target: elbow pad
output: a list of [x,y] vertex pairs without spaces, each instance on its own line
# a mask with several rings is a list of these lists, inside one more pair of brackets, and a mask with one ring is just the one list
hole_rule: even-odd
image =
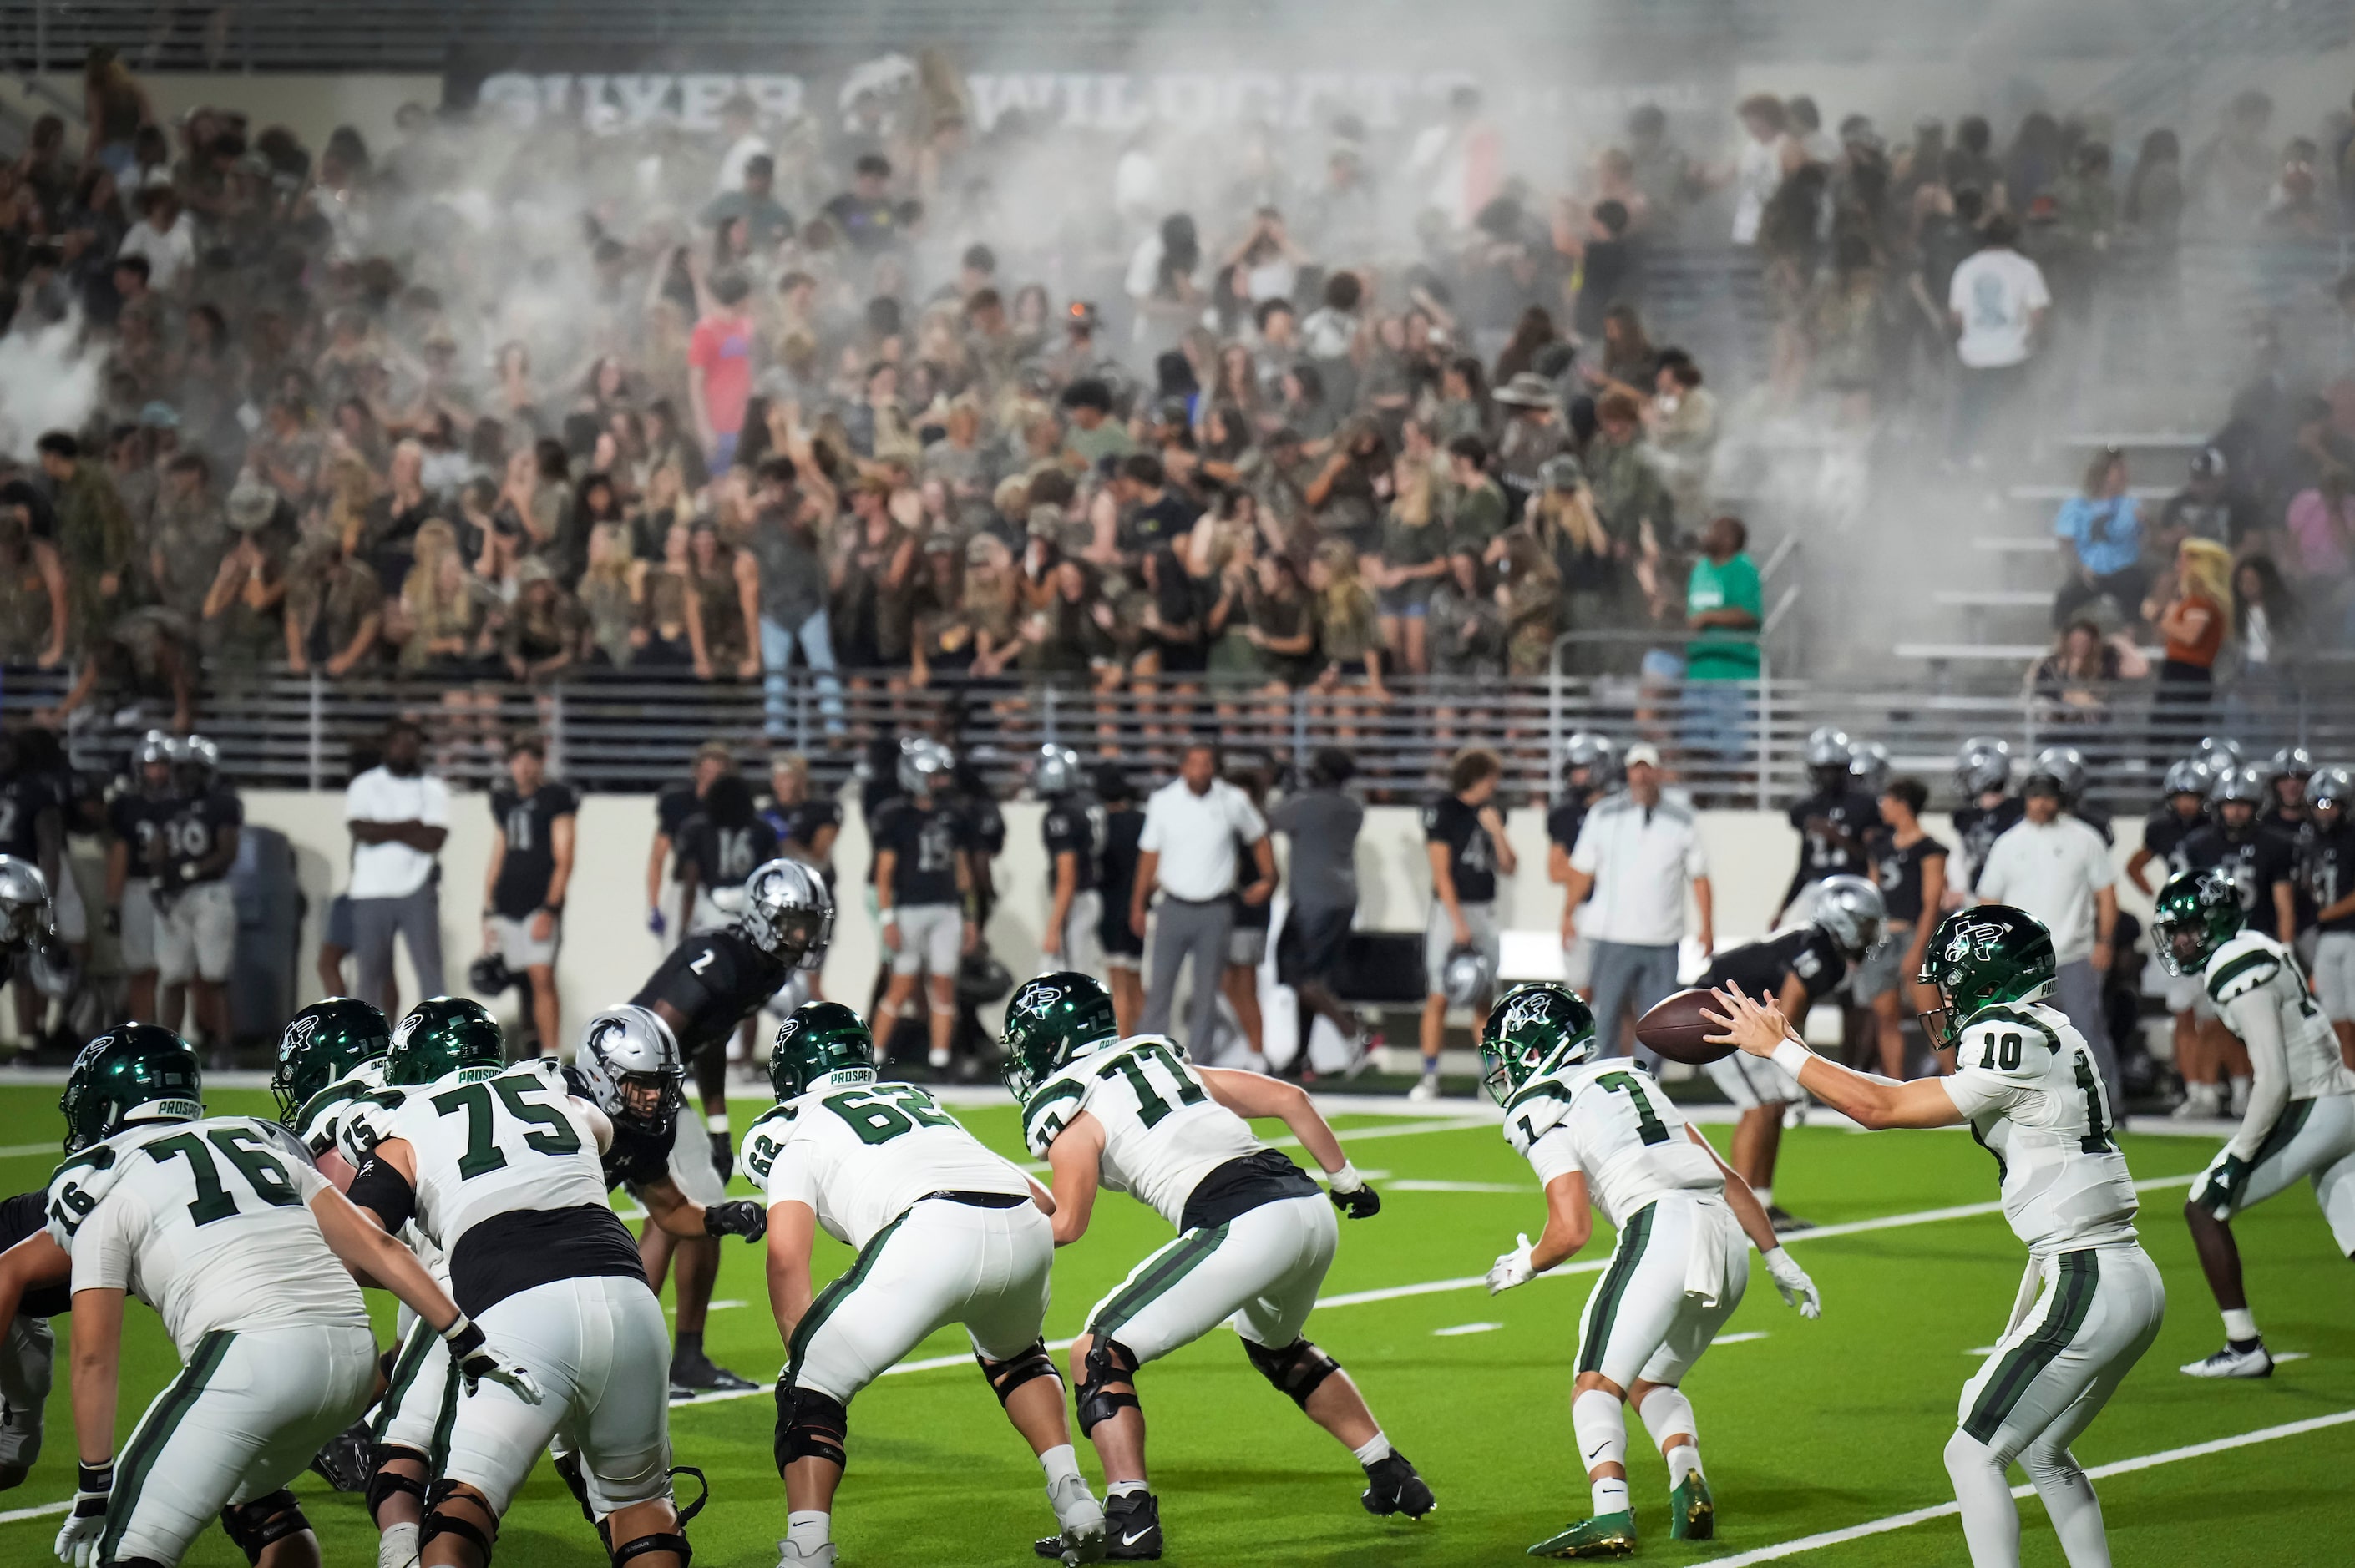
[[388,1233],[396,1233],[415,1215],[415,1192],[411,1184],[397,1169],[371,1156],[355,1176],[345,1196],[355,1205],[368,1209],[378,1216]]

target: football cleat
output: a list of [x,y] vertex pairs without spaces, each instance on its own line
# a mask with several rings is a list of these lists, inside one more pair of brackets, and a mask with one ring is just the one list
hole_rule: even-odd
[[1441,1093],[1439,1081],[1435,1075],[1420,1078],[1407,1095],[1409,1101],[1416,1103],[1426,1103],[1437,1100]]
[[1106,1547],[1106,1515],[1082,1478],[1074,1476],[1049,1490],[1049,1497],[1061,1529],[1061,1561],[1068,1568],[1103,1561]]
[[1769,1205],[1765,1211],[1774,1232],[1778,1235],[1800,1233],[1816,1228],[1815,1223],[1796,1216],[1777,1205]]
[[675,1354],[669,1372],[670,1399],[675,1402],[692,1398],[698,1394],[715,1392],[742,1392],[754,1390],[757,1385],[729,1370],[719,1366],[699,1351]]
[[1714,1539],[1714,1511],[1712,1497],[1703,1474],[1695,1470],[1684,1482],[1672,1490],[1670,1500],[1671,1516],[1670,1539],[1702,1541]]
[[2250,1341],[2231,1342],[2202,1360],[2183,1365],[2179,1370],[2182,1374],[2203,1379],[2250,1379],[2270,1377],[2275,1363],[2260,1338]]
[[1433,1491],[1405,1457],[1395,1452],[1365,1467],[1368,1485],[1359,1500],[1369,1512],[1379,1516],[1401,1513],[1418,1520],[1436,1506]]
[[362,1420],[338,1434],[318,1450],[309,1467],[327,1480],[335,1491],[347,1493],[366,1491],[374,1470],[373,1459],[374,1443],[370,1423]]
[[836,1544],[830,1541],[813,1548],[798,1548],[789,1540],[779,1541],[780,1557],[777,1568],[833,1568],[837,1555]]
[[1623,1558],[1634,1555],[1637,1542],[1633,1511],[1622,1511],[1582,1520],[1554,1536],[1527,1548],[1528,1555],[1564,1560],[1593,1560]]
[[[1102,1545],[1103,1561],[1155,1561],[1162,1556],[1163,1540],[1156,1497],[1149,1493],[1133,1493],[1109,1499],[1105,1505]],[[1065,1553],[1069,1549],[1064,1533],[1035,1541],[1034,1551],[1040,1558],[1068,1562]]]

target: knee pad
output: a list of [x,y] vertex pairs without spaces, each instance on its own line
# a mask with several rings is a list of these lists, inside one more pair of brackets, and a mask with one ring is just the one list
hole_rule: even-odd
[[1083,1375],[1076,1392],[1078,1422],[1083,1436],[1124,1408],[1142,1408],[1135,1393],[1111,1393],[1107,1386],[1114,1383],[1132,1383],[1139,1363],[1133,1352],[1114,1340],[1097,1338],[1083,1362]]
[[691,1562],[691,1548],[685,1534],[674,1531],[651,1533],[638,1537],[612,1550],[613,1568],[622,1568],[634,1558],[652,1552],[676,1552],[682,1568]]
[[773,1452],[781,1478],[791,1462],[808,1457],[824,1458],[846,1468],[847,1408],[841,1402],[815,1390],[798,1390],[789,1379],[781,1379],[776,1391],[778,1415]]
[[387,1471],[389,1461],[410,1460],[423,1467],[430,1475],[432,1467],[428,1455],[404,1446],[380,1443],[375,1445],[372,1456],[373,1467],[363,1495],[365,1506],[372,1521],[376,1521],[384,1503],[396,1495],[414,1497],[422,1504],[428,1497],[427,1482],[418,1478]]
[[1001,1361],[994,1361],[977,1353],[975,1359],[994,1392],[1003,1406],[1017,1389],[1039,1377],[1056,1377],[1058,1372],[1041,1340],[1013,1358]]
[[283,1489],[247,1503],[225,1505],[219,1516],[225,1532],[250,1563],[258,1563],[264,1550],[276,1542],[311,1528],[290,1489]]
[[1241,1341],[1250,1361],[1264,1378],[1305,1410],[1309,1398],[1324,1381],[1340,1370],[1338,1362],[1313,1343],[1301,1337],[1282,1349],[1270,1349],[1245,1339]]
[[[435,1481],[426,1492],[427,1510],[420,1532],[420,1549],[442,1534],[453,1534],[472,1544],[479,1551],[486,1568],[493,1553],[496,1524],[487,1532],[470,1520],[444,1511],[444,1508],[459,1492],[460,1484],[446,1478]],[[467,1502],[487,1513],[488,1502],[469,1490]]]

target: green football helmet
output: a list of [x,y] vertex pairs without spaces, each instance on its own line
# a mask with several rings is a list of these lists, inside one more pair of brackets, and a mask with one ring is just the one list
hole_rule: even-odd
[[302,1008],[282,1032],[270,1086],[277,1103],[279,1122],[291,1129],[297,1125],[302,1111],[314,1097],[346,1076],[361,1063],[389,1053],[391,1034],[384,1014],[371,1004],[356,999],[335,996]]
[[59,1104],[68,1126],[63,1149],[70,1156],[109,1137],[133,1120],[194,1120],[203,1117],[201,1064],[197,1053],[176,1034],[157,1025],[135,1022],[118,1025],[89,1042],[76,1057]]
[[1479,1048],[1485,1069],[1482,1081],[1494,1100],[1501,1106],[1526,1083],[1540,1075],[1591,1058],[1596,1047],[1596,1025],[1590,1007],[1565,986],[1549,983],[1517,986],[1497,1001],[1488,1013]]
[[2171,975],[2199,976],[2217,949],[2243,929],[2247,916],[2237,883],[2222,866],[2179,873],[2168,880],[2156,899],[2152,926],[2161,963]]
[[769,1059],[769,1075],[775,1094],[781,1104],[820,1087],[844,1087],[875,1081],[875,1044],[869,1029],[852,1009],[837,1001],[816,1001],[802,1004],[781,1024]]
[[503,1036],[498,1024],[484,1006],[472,999],[444,996],[420,1002],[392,1032],[386,1080],[394,1087],[426,1085],[467,1067],[502,1067],[506,1060]]
[[1087,974],[1060,970],[1030,980],[1017,990],[1006,1008],[1001,1079],[1018,1102],[1026,1099],[1036,1085],[1093,1047],[1118,1038],[1118,1026],[1111,1001],[1102,985]]
[[2040,1001],[2048,996],[2057,979],[2057,958],[2049,929],[2041,922],[2019,908],[1996,904],[1964,908],[1945,917],[1934,933],[1916,980],[1933,991],[1940,1005],[1918,1014],[1923,1027],[1934,1048],[1945,1049],[1956,1044],[1960,1026],[1985,1007]]

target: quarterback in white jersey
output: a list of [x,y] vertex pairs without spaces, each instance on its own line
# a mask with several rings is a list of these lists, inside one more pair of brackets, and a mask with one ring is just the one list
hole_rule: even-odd
[[[1041,1338],[1055,1242],[1042,1190],[1009,1162],[977,1142],[921,1086],[876,1082],[874,1042],[868,1028],[847,1006],[821,1001],[800,1006],[779,1030],[768,1067],[780,1103],[753,1123],[743,1144],[743,1167],[763,1188],[771,1209],[767,1238],[770,1303],[791,1355],[777,1386],[776,1457],[787,1489],[788,1536],[781,1544],[783,1563],[832,1563],[831,1504],[844,1469],[848,1403],[935,1330],[959,1323],[1008,1416],[1041,1460],[1065,1562],[1096,1561],[1103,1554],[1104,1518],[1077,1466],[1063,1406],[1063,1390]],[[854,1263],[822,1291],[812,1290],[810,1252],[816,1227],[858,1249]]]
[[1785,1300],[1814,1319],[1821,1301],[1811,1280],[1778,1245],[1764,1205],[1676,1110],[1646,1070],[1620,1057],[1597,1061],[1594,1017],[1568,988],[1549,984],[1519,987],[1497,1001],[1480,1040],[1488,1090],[1505,1108],[1505,1138],[1536,1170],[1548,1202],[1546,1224],[1535,1244],[1525,1234],[1488,1272],[1491,1294],[1521,1285],[1573,1256],[1592,1236],[1593,1209],[1600,1209],[1618,1232],[1611,1263],[1588,1298],[1582,1319],[1572,1405],[1573,1425],[1591,1484],[1593,1514],[1529,1550],[1534,1555],[1592,1560],[1632,1554],[1637,1539],[1625,1460],[1627,1438],[1622,1404],[1634,1404],[1669,1467],[1672,1539],[1712,1540],[1715,1505],[1700,1466],[1693,1406],[1678,1386],[1741,1302],[1748,1279],[1748,1242],[1757,1245]]
[[[354,1270],[384,1284],[449,1337],[471,1380],[491,1376],[532,1394],[529,1376],[488,1356],[482,1334],[432,1281],[414,1257],[356,1213],[280,1126],[244,1118],[204,1118],[197,1057],[177,1036],[151,1025],[126,1024],[96,1038],[79,1054],[63,1097],[69,1157],[50,1181],[46,1238],[29,1243],[71,1281],[79,1487],[56,1549],[67,1563],[170,1568],[215,1516],[250,1561],[273,1543],[304,1538],[293,1552],[316,1562],[316,1543],[286,1484],[366,1405],[375,1376],[374,1343]],[[116,1461],[114,1398],[124,1298],[133,1293],[156,1309],[183,1360],[183,1372],[146,1412]],[[14,1315],[13,1291],[0,1312]]]
[[2105,1568],[2110,1562],[2099,1501],[2070,1447],[2158,1335],[2165,1308],[2164,1286],[2134,1231],[2137,1196],[2111,1134],[2115,1122],[2094,1053],[2062,1013],[2045,1003],[2058,977],[2051,933],[2023,910],[1987,904],[1950,915],[1933,935],[1919,980],[1941,1002],[1922,1019],[1934,1047],[1957,1051],[1954,1075],[1901,1084],[1846,1069],[1808,1051],[1779,1012],[1738,991],[1718,991],[1720,1041],[1779,1063],[1818,1098],[1870,1129],[1966,1125],[1998,1161],[2004,1213],[2030,1254],[2030,1266],[1994,1353],[1965,1387],[1945,1457],[1975,1568],[2018,1568],[2019,1524],[2005,1471],[2017,1458],[2042,1499],[2071,1568]]
[[386,1088],[361,1112],[375,1140],[350,1189],[350,1201],[394,1231],[409,1221],[447,1257],[453,1296],[530,1365],[549,1396],[536,1404],[495,1388],[460,1403],[449,1423],[438,1473],[426,1495],[417,1554],[422,1568],[484,1568],[501,1516],[531,1467],[560,1431],[579,1463],[582,1504],[610,1540],[615,1559],[645,1568],[686,1568],[687,1518],[673,1505],[667,1415],[668,1336],[661,1308],[649,1287],[634,1240],[611,1209],[600,1159],[613,1130],[599,1108],[570,1095],[553,1058],[505,1066],[498,1028],[477,1003],[443,997],[420,1005],[395,1032]]
[[[1146,1484],[1143,1415],[1134,1386],[1138,1368],[1231,1322],[1254,1368],[1353,1453],[1368,1477],[1361,1500],[1369,1512],[1420,1517],[1433,1506],[1432,1492],[1404,1457],[1392,1448],[1349,1377],[1302,1332],[1338,1242],[1333,1205],[1367,1218],[1380,1206],[1305,1092],[1261,1075],[1192,1066],[1176,1043],[1156,1034],[1118,1038],[1111,1000],[1092,978],[1067,970],[1025,982],[1007,1005],[1006,1078],[1021,1105],[1026,1145],[1052,1167],[1055,1243],[1067,1245],[1084,1235],[1100,1187],[1132,1194],[1178,1228],[1178,1237],[1144,1260],[1091,1313],[1070,1354],[1080,1424],[1098,1449],[1108,1488],[1107,1555],[1114,1560],[1158,1558],[1163,1545],[1156,1502]],[[1282,1118],[1328,1178],[1332,1205],[1296,1164],[1254,1138],[1245,1118]]]
[[2234,880],[2222,869],[2179,874],[2160,891],[2153,930],[2162,962],[2173,973],[2198,976],[2219,1017],[2248,1050],[2253,1083],[2242,1125],[2193,1185],[2184,1211],[2209,1284],[2224,1319],[2225,1347],[2179,1370],[2198,1378],[2268,1376],[2275,1366],[2247,1303],[2232,1217],[2303,1179],[2310,1182],[2341,1254],[2355,1258],[2355,1078],[2343,1061],[2335,1033],[2293,949],[2248,927]]

